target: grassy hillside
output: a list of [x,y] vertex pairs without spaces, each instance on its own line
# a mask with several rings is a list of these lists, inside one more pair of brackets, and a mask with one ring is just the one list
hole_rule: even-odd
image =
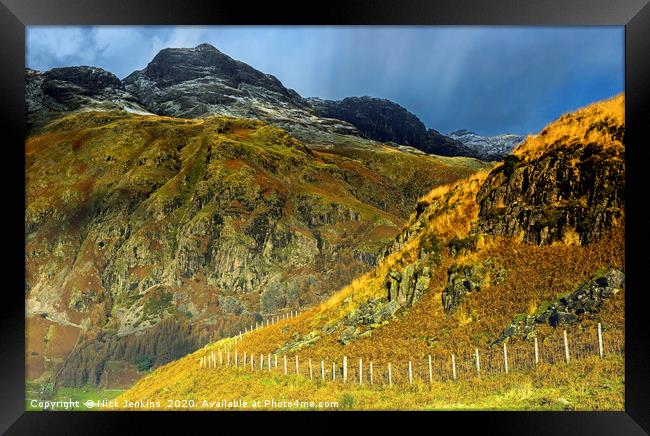
[[[564,116],[521,144],[505,162],[454,183],[436,188],[420,199],[414,212],[384,254],[376,268],[360,276],[324,302],[292,319],[249,333],[236,346],[240,352],[286,355],[340,363],[344,355],[355,362],[360,358],[371,360],[380,369],[390,363],[403,362],[420,361],[431,355],[446,362],[450,354],[469,357],[476,348],[499,353],[504,342],[514,350],[530,350],[535,337],[543,350],[562,350],[559,338],[565,329],[571,338],[594,337],[596,323],[601,323],[609,342],[620,342],[624,332],[624,284],[614,284],[624,273],[624,193],[623,95]],[[323,386],[309,381],[227,369],[209,370],[199,369],[199,358],[226,346],[222,341],[155,371],[122,395],[119,399],[252,397],[268,395],[283,397],[338,398],[351,395],[358,408],[519,408],[550,409],[566,407],[580,409],[621,409],[623,404],[623,362],[620,357],[588,358],[567,365],[541,366],[535,371],[500,377],[469,378],[455,383],[398,390],[369,390],[330,384]]]
[[125,359],[135,365],[148,359],[156,366],[186,354],[212,339],[231,334],[263,317],[315,304],[375,264],[381,249],[398,233],[418,197],[434,186],[462,178],[487,165],[472,159],[444,159],[401,152],[392,147],[349,137],[344,144],[310,147],[274,127],[258,121],[219,117],[183,119],[112,112],[85,111],[65,115],[39,127],[26,139],[26,274],[28,379],[54,378],[65,385],[104,385],[107,361]]

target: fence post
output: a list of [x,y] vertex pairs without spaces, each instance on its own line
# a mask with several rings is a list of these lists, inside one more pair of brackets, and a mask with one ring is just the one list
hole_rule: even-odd
[[388,376],[389,386],[392,386],[392,378],[391,363],[388,363]]
[[453,379],[455,382],[456,378],[456,372],[455,355],[453,354],[451,355],[452,365],[452,373]]
[[345,383],[347,380],[347,356],[344,356],[343,359],[343,382]]
[[230,347],[227,352],[227,365],[229,368],[230,364]]
[[566,330],[563,331],[564,341],[565,355],[566,359],[566,363],[569,363],[570,359],[569,350],[568,339],[567,335]]
[[251,371],[255,370],[254,369],[254,355],[255,354],[251,353],[250,358]]
[[277,354],[275,355],[274,356],[274,364],[276,371],[278,368],[278,358]]
[[325,361],[321,360],[321,372],[322,380],[325,381],[325,375],[324,362]]
[[534,350],[535,360],[535,364],[536,366],[539,362],[539,355],[538,344],[538,340],[536,336],[534,339]]
[[235,349],[234,362],[234,366],[237,367],[238,365],[238,351],[239,350]]
[[200,368],[203,368],[203,357],[200,357]]
[[261,353],[260,356],[260,370],[262,370],[263,369],[264,357],[263,353]]
[[362,371],[363,367],[362,364],[362,360],[360,357],[359,362],[359,385],[363,384],[362,383],[362,379],[363,379],[362,375]]
[[477,370],[477,374],[480,378],[480,360],[478,348],[475,348],[476,366]]
[[309,375],[310,379],[313,379],[312,368],[312,362],[310,357],[308,360],[309,371]]
[[372,386],[373,382],[373,365],[372,361],[369,362],[369,367],[370,383]]
[[243,361],[243,366],[246,367],[247,363],[247,352],[244,352]]
[[223,366],[223,361],[222,350],[220,349],[218,350],[219,360],[219,365],[222,366]]
[[413,383],[412,376],[412,362],[410,361],[408,362],[409,378],[409,384],[411,384]]
[[428,355],[428,360],[429,376],[430,384],[434,383],[433,382],[433,377],[432,364],[432,360],[431,355]]
[[295,357],[296,373],[297,374],[299,374],[299,367],[298,356],[296,353]]
[[287,373],[287,362],[286,353],[284,356],[284,374],[286,377]]
[[332,381],[334,381],[335,380],[336,366],[335,362],[332,362]]
[[506,342],[503,343],[504,359],[504,363],[505,373],[508,374],[508,360],[507,347]]
[[602,330],[601,323],[598,323],[598,338],[599,350],[599,354],[600,358],[604,358],[603,345]]

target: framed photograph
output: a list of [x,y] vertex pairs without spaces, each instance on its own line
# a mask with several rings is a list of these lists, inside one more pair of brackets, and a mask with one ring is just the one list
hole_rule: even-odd
[[243,412],[284,420],[291,416],[343,416],[342,412],[420,413],[416,417],[473,425],[503,434],[647,434],[650,428],[648,397],[648,329],[641,300],[644,272],[643,170],[649,96],[650,8],[645,1],[491,2],[333,2],[314,12],[270,3],[260,6],[196,2],[99,2],[2,0],[2,110],[9,172],[6,183],[16,236],[5,252],[12,262],[3,326],[2,430],[10,434],[112,432],[144,417],[226,419],[239,423]]

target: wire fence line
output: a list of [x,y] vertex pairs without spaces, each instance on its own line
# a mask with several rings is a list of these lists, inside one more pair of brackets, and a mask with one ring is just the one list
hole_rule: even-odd
[[[434,383],[517,372],[529,372],[544,364],[567,364],[572,361],[597,356],[603,358],[607,355],[624,355],[624,338],[621,333],[611,332],[604,335],[600,323],[595,331],[569,335],[565,330],[560,338],[545,337],[544,341],[533,340],[510,344],[506,343],[487,349],[480,350],[476,348],[471,352],[457,355],[450,353],[448,358],[442,358],[438,355],[416,356],[410,359],[397,362],[374,361],[363,357],[344,356],[340,358],[327,360],[313,357],[305,354],[285,354],[261,353],[238,347],[236,341],[230,346],[204,352],[198,359],[199,368],[208,370],[227,367],[285,375],[300,375],[322,383],[327,382],[348,383],[366,385],[406,386],[421,383]],[[297,316],[293,313],[287,316]]]

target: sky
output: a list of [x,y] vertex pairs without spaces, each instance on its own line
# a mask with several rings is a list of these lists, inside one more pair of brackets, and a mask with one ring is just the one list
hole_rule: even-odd
[[101,67],[123,78],[135,70],[144,68],[157,52],[166,47],[191,47],[207,42],[226,54],[274,76],[304,97],[333,99],[365,95],[393,100],[417,115],[427,127],[446,133],[461,129],[468,129],[483,135],[506,133],[535,133],[562,114],[598,100],[610,97],[624,90],[624,27],[611,27],[398,26],[394,27],[362,26],[68,26],[29,26],[26,31],[26,66],[38,70],[64,66],[89,65]]

